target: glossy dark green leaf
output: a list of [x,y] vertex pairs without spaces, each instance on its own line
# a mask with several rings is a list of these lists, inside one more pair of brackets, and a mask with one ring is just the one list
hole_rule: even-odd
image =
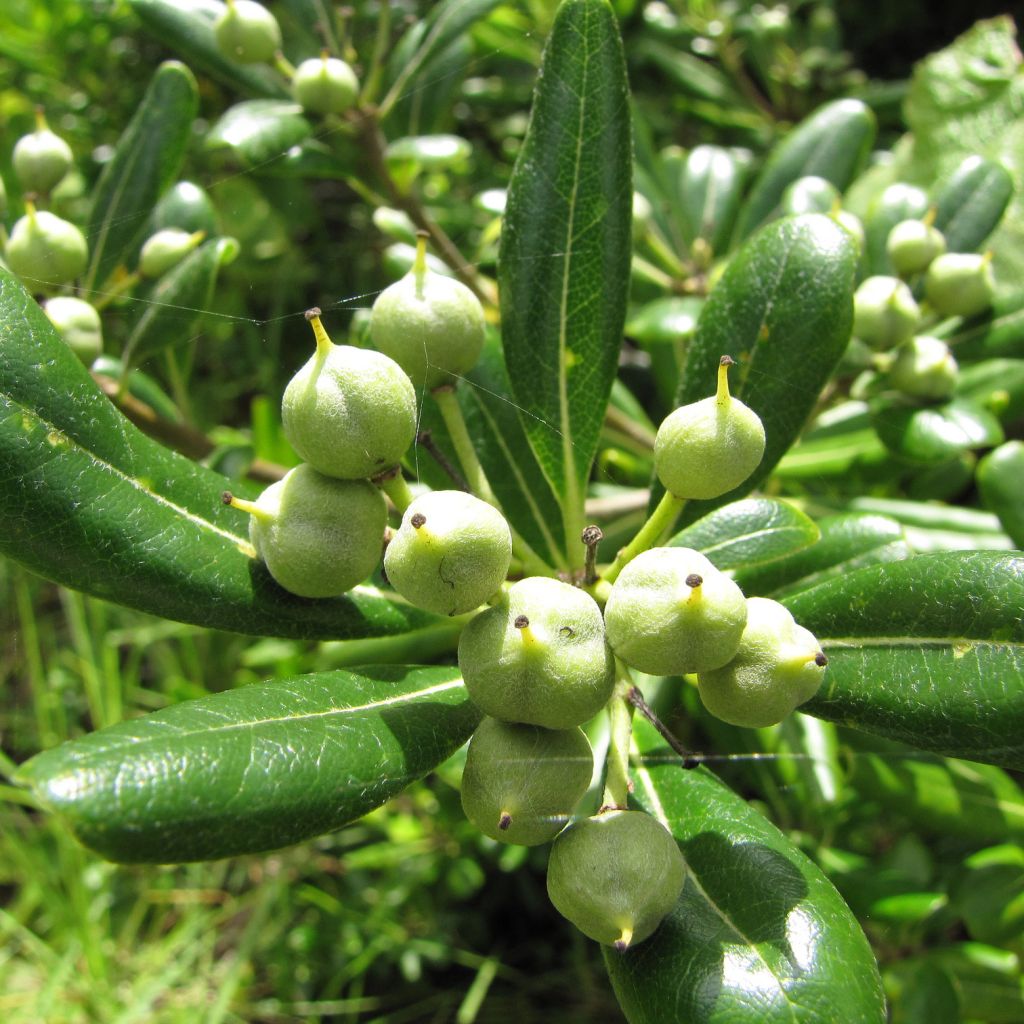
[[220,502],[227,480],[146,438],[112,406],[27,292],[7,270],[0,270],[0,552],[43,576],[88,593],[169,618],[242,633],[342,639],[408,633],[438,620],[367,585],[333,600],[307,600],[290,595],[276,585],[248,548],[246,516]]
[[189,232],[204,231],[210,236],[217,232],[217,217],[215,208],[209,196],[202,187],[190,181],[179,181],[164,194],[154,209],[151,219],[151,228],[153,232],[166,228],[178,228]]
[[760,1024],[798,1020],[807,1024],[881,1024],[885,1019],[884,999],[873,955],[854,917],[824,874],[753,808],[704,769],[683,771],[674,757],[652,754],[634,774],[635,800],[669,826],[687,862],[687,876],[679,903],[650,938],[623,954],[605,950],[606,965],[617,997],[630,1024],[756,1022]]
[[166,863],[213,859],[283,847],[341,827],[382,804],[446,759],[466,741],[481,717],[467,696],[457,668],[396,666],[327,672],[253,685],[172,706],[134,720],[122,722],[37,755],[19,768],[18,781],[31,786],[43,805],[61,815],[82,843],[114,861]]
[[740,212],[737,233],[741,239],[749,235],[770,217],[777,208],[786,188],[798,178],[813,175],[827,179],[842,193],[857,174],[868,155],[874,140],[876,127],[874,115],[867,106],[858,100],[843,99],[834,101],[822,107],[798,125],[775,147],[755,182]]
[[1000,164],[979,156],[970,156],[964,160],[941,189],[935,199],[936,213],[935,226],[944,234],[949,252],[972,252],[978,248],[999,224],[1014,192],[1013,180],[1009,172]]
[[145,229],[155,203],[177,176],[186,152],[198,106],[197,85],[186,65],[171,60],[158,68],[134,116],[117,143],[113,157],[106,165],[94,190],[88,226],[90,261],[85,280],[86,288],[98,288],[124,258],[126,252]]
[[560,6],[546,48],[534,97],[531,121],[511,178],[502,234],[499,268],[503,342],[513,393],[525,413],[524,424],[530,442],[561,503],[567,537],[580,535],[583,497],[616,370],[626,308],[631,243],[632,171],[630,120],[625,64],[615,16],[606,0],[566,0]]
[[670,296],[648,302],[632,311],[625,328],[625,333],[649,350],[655,345],[670,344],[686,339],[694,333],[704,300],[694,296]]
[[1000,552],[978,551],[922,554],[908,560],[863,568],[792,596],[785,601],[797,620],[817,636],[830,660],[821,688],[802,711],[942,754],[1018,768],[1024,763],[1024,557]]
[[997,358],[987,360],[961,367],[957,375],[953,397],[966,399],[981,405],[995,415],[1004,426],[1014,425],[1024,419],[1024,359]]
[[943,969],[926,961],[902,960],[890,967],[885,974],[886,989],[892,1001],[892,1024],[961,1024],[962,1020],[959,1009],[959,998],[950,975]]
[[864,223],[865,233],[865,257],[868,275],[892,275],[896,272],[886,250],[889,233],[896,224],[909,219],[919,219],[925,216],[929,208],[928,194],[918,187],[902,183],[895,183],[884,189],[879,196],[870,206]]
[[976,852],[966,859],[961,872],[951,887],[951,895],[954,905],[963,918],[971,938],[981,942],[994,943],[1005,943],[1024,933],[1024,849],[1018,844],[1005,843]]
[[794,506],[775,499],[760,498],[737,501],[717,509],[678,533],[669,542],[670,546],[688,547],[702,552],[721,570],[771,562],[806,548],[818,541],[819,531],[814,522]]
[[660,70],[680,95],[739,109],[749,105],[739,93],[730,78],[712,62],[704,60],[680,47],[647,38],[639,41],[630,51],[630,56],[648,61]]
[[868,565],[910,558],[911,552],[899,523],[885,516],[863,513],[849,513],[824,517],[818,523],[820,538],[817,542],[768,565],[740,569],[735,578],[747,596],[769,596],[777,599],[812,587],[828,579],[842,576],[853,570]]
[[954,946],[942,947],[926,956],[926,961],[939,967],[951,977],[958,997],[962,1020],[977,1020],[992,1024],[1017,1024],[1024,1019],[1024,987],[1018,955],[1013,951],[974,942],[964,942]]
[[905,459],[921,463],[942,462],[964,451],[995,446],[1003,441],[1002,428],[993,414],[980,405],[966,400],[956,399],[940,405],[919,406],[903,399],[884,397],[873,402],[871,408],[872,421],[880,440],[891,451]]
[[713,508],[744,496],[766,478],[800,433],[850,338],[853,284],[858,252],[854,239],[831,218],[817,213],[774,221],[746,243],[733,259],[702,310],[696,333],[689,346],[677,404],[682,406],[714,393],[720,357],[727,353],[739,362],[730,375],[730,391],[759,414],[766,430],[766,450],[761,465],[745,483],[717,500],[689,502],[682,515],[690,523]]
[[1016,440],[1002,445],[984,457],[979,464],[976,478],[984,505],[997,515],[1003,528],[1018,548],[1024,548],[1024,442]]
[[206,146],[211,149],[229,149],[244,167],[252,168],[284,156],[290,149],[307,139],[312,134],[312,127],[303,115],[302,106],[290,100],[258,99],[245,101],[230,107],[210,130],[206,137]]
[[238,64],[222,55],[215,41],[212,24],[223,13],[224,5],[218,0],[129,0],[129,4],[144,26],[158,41],[174,50],[191,65],[209,74],[234,90],[266,97],[281,97],[289,95],[287,88],[281,77],[268,67]]
[[997,295],[991,310],[979,316],[965,320],[953,320],[936,331],[937,335],[944,338],[954,349],[955,356],[963,365],[966,361],[998,357],[1024,357],[1024,290]]
[[731,150],[724,147],[705,145],[694,149],[687,156],[678,187],[681,217],[687,239],[704,239],[715,256],[723,255],[728,247],[739,208],[742,191],[746,178],[746,172]]

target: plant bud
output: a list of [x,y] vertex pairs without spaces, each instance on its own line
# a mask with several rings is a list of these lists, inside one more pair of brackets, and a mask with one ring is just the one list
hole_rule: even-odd
[[704,556],[693,549],[672,547],[647,550],[628,563],[616,580],[606,603],[605,620],[608,641],[616,655],[629,665],[647,674],[668,676],[700,672],[722,666],[735,655],[747,618],[746,601],[739,587]]
[[304,60],[297,68],[292,83],[293,95],[306,111],[321,114],[340,114],[351,108],[358,97],[359,83],[353,70],[345,61],[325,55]]
[[266,8],[252,0],[227,0],[227,8],[214,23],[213,29],[216,42],[222,54],[231,60],[244,64],[270,62],[281,47],[281,33],[276,19]]
[[49,298],[44,307],[44,311],[66,344],[85,365],[89,366],[101,355],[103,346],[101,320],[98,312],[90,303],[78,298],[67,296]]
[[512,724],[485,717],[470,741],[462,783],[462,805],[468,819],[490,838],[507,843],[530,846],[547,843],[564,828],[590,783],[593,772],[593,754],[587,736],[579,729],[551,730],[529,725]]
[[46,211],[36,211],[32,202],[27,202],[25,215],[15,223],[5,249],[5,257],[11,270],[26,280],[30,287],[37,289],[42,286],[57,286],[65,284],[79,276],[85,271],[89,259],[85,238],[76,226]]
[[301,597],[320,598],[341,595],[367,578],[379,564],[386,520],[386,504],[380,491],[367,481],[340,481],[321,475],[306,464],[290,470],[283,479],[267,487],[256,502],[245,501],[225,493],[224,502],[251,514],[249,534],[251,543],[276,582],[286,590]]
[[512,543],[510,529],[502,514],[492,506],[466,492],[451,490],[427,493],[413,500],[404,514],[401,525],[389,544],[385,556],[385,572],[392,586],[409,602],[428,611],[449,615],[463,614],[479,606],[496,593],[507,575],[511,559]]
[[940,339],[929,336],[916,336],[903,344],[897,351],[888,373],[890,385],[908,395],[926,399],[940,399],[950,396],[956,383],[958,368],[957,363],[948,345]]
[[205,236],[205,232],[199,231],[192,233],[176,228],[166,228],[158,231],[147,239],[141,250],[139,260],[139,272],[144,276],[154,278],[161,276],[177,264],[200,243]]
[[947,253],[936,258],[929,267],[925,281],[926,298],[933,308],[943,316],[972,316],[985,311],[991,306],[995,291],[995,284],[991,267],[991,254]]
[[614,685],[614,659],[606,641],[601,609],[586,592],[548,577],[531,577],[513,584],[499,603],[475,616],[464,629],[459,643],[459,663],[470,698],[487,714],[505,721],[538,725],[550,729],[568,729],[588,721],[609,701]]
[[685,882],[685,863],[674,838],[657,820],[640,811],[614,810],[574,823],[557,837],[551,849],[547,878],[548,895],[556,909],[589,938],[622,951],[648,938],[675,906]]
[[49,128],[41,109],[37,108],[36,116],[37,126],[35,131],[19,139],[14,148],[12,156],[12,165],[24,191],[48,194],[66,175],[73,163],[73,154],[67,143]]
[[856,290],[854,297],[854,315],[853,334],[876,350],[886,350],[894,347],[912,336],[920,320],[920,311],[908,286],[897,278],[879,275],[866,278]]
[[923,220],[908,219],[897,223],[890,231],[887,242],[887,253],[895,269],[902,275],[910,275],[925,271],[935,258],[943,254],[946,249],[945,239],[941,232],[930,223]]

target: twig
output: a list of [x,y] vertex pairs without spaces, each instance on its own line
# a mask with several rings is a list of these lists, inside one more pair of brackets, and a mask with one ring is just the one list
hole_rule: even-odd
[[469,484],[434,441],[430,430],[424,430],[417,435],[416,442],[426,450],[459,489],[466,492],[470,491]]
[[637,687],[633,686],[626,697],[630,702],[658,732],[673,750],[683,758],[683,767],[689,770],[697,767],[700,763],[699,757],[687,750],[648,705]]

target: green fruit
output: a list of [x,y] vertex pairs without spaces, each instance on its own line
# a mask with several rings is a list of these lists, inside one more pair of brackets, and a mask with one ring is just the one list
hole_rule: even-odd
[[829,213],[840,200],[840,194],[837,188],[826,179],[815,175],[809,175],[794,180],[786,189],[781,198],[781,208],[784,215],[793,215],[809,213]]
[[288,472],[283,479],[265,489],[256,502],[243,501],[225,492],[224,502],[251,514],[249,539],[275,581],[291,593],[310,599],[341,595],[367,578],[379,564],[386,520],[386,504],[380,491],[367,481],[341,481],[321,475],[308,465],[301,465]]
[[64,140],[49,129],[41,109],[36,110],[37,127],[35,131],[19,139],[14,148],[12,156],[12,164],[24,191],[47,194],[65,177],[73,163],[73,152]]
[[827,660],[815,638],[809,631],[797,625],[788,610],[773,600],[754,597],[748,600],[747,622],[735,658],[724,666],[698,675],[699,692],[704,705],[711,714],[733,725],[756,728],[777,724],[814,694],[820,686]]
[[292,81],[293,95],[305,110],[321,114],[336,114],[343,113],[354,105],[359,92],[359,84],[353,69],[344,61],[324,54],[320,57],[307,59],[298,66]]
[[506,578],[511,560],[512,544],[510,529],[502,514],[490,505],[464,491],[432,491],[413,500],[405,512],[400,527],[388,545],[385,557],[385,571],[392,586],[407,600],[418,607],[441,614],[454,615],[471,611],[494,595]]
[[947,253],[936,258],[929,267],[925,281],[926,298],[933,308],[943,316],[972,316],[985,311],[991,306],[995,291],[995,284],[991,267],[991,254]]
[[483,346],[485,331],[484,313],[479,300],[464,284],[427,269],[425,243],[421,237],[418,244],[416,261],[407,275],[383,291],[374,303],[370,327],[372,342],[382,352],[394,359],[409,375],[418,389],[453,384],[476,364]]
[[551,730],[529,725],[513,724],[485,717],[470,741],[462,783],[462,805],[468,819],[490,838],[507,843],[531,846],[547,843],[564,828],[590,783],[593,772],[593,754],[587,736],[578,728],[567,730]]
[[605,611],[607,640],[617,656],[632,667],[649,674],[667,676],[700,672],[720,667],[735,655],[747,618],[746,601],[739,587],[699,552],[686,548],[654,548],[637,556],[622,570],[610,592]]
[[584,591],[548,577],[531,577],[513,584],[497,605],[478,614],[464,629],[459,643],[459,663],[470,698],[487,714],[505,721],[538,725],[550,729],[569,729],[590,719],[609,701],[614,684],[614,659],[605,639],[604,624],[599,606]]
[[889,371],[889,382],[895,388],[911,396],[928,399],[939,399],[950,396],[957,381],[958,365],[947,343],[932,336],[916,336],[899,347]]
[[866,278],[856,290],[854,297],[854,314],[853,335],[877,350],[891,349],[911,337],[914,333],[920,320],[920,311],[908,286],[897,278],[879,275]]
[[208,195],[201,187],[190,181],[179,181],[158,201],[151,218],[151,228],[154,233],[165,228],[177,228],[190,233],[204,230],[208,236],[217,233],[216,211]]
[[859,251],[863,251],[866,240],[865,230],[862,222],[857,216],[847,211],[839,209],[829,213],[830,217],[856,241]]
[[200,231],[192,233],[176,228],[166,228],[158,231],[147,239],[141,250],[139,258],[139,271],[143,276],[155,278],[161,276],[177,264],[202,241],[206,232]]
[[762,459],[765,448],[765,433],[760,419],[754,411],[729,394],[727,370],[734,360],[724,355],[719,371],[717,395],[677,409],[663,421],[656,435],[654,455],[655,469],[661,483],[675,497],[685,499],[708,499],[717,497],[735,488],[750,476]]
[[227,0],[227,9],[215,22],[213,28],[217,45],[223,55],[242,64],[271,62],[281,47],[281,33],[276,19],[266,8],[252,0]]
[[925,271],[934,260],[946,251],[945,237],[932,224],[922,220],[909,219],[897,223],[889,233],[886,246],[888,255],[896,271],[903,276]]
[[614,810],[575,823],[558,835],[551,849],[547,877],[548,895],[556,909],[588,937],[622,951],[648,938],[677,903],[685,880],[685,863],[674,838],[657,820],[640,811]]
[[294,376],[285,390],[282,406],[282,420],[285,436],[302,459],[324,474],[342,479],[369,478],[397,464],[412,442],[416,428],[416,394],[410,379],[394,361],[378,352],[331,343],[319,319],[319,309],[308,313],[317,341],[317,352]]
[[98,312],[90,303],[74,297],[62,296],[49,299],[44,306],[44,311],[66,344],[85,365],[89,366],[102,352],[103,346],[101,320]]
[[62,285],[78,277],[85,271],[88,260],[87,244],[80,230],[74,225],[46,211],[36,211],[31,202],[26,204],[27,212],[13,227],[5,249],[5,257],[11,269],[33,287]]

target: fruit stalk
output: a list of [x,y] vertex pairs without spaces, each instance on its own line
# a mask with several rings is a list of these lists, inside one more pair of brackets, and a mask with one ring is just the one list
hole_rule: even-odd
[[627,808],[630,788],[629,775],[629,755],[632,731],[632,718],[634,706],[629,699],[629,693],[633,688],[628,676],[628,671],[621,662],[617,662],[619,676],[612,696],[607,706],[610,726],[610,739],[606,765],[606,778],[602,804],[604,808]]
[[618,552],[614,560],[602,575],[607,584],[614,583],[625,566],[638,555],[657,545],[662,535],[672,528],[686,501],[666,492],[650,516],[632,540]]

